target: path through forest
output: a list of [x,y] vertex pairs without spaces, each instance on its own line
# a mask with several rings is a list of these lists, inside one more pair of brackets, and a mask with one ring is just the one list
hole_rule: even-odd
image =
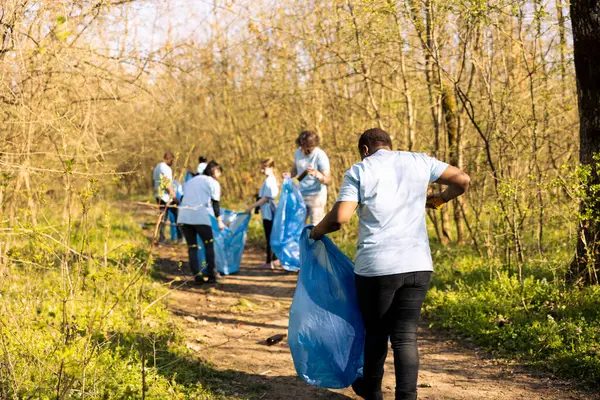
[[[169,308],[174,315],[182,320],[188,347],[198,355],[199,359],[209,361],[220,371],[234,371],[232,381],[222,382],[218,391],[227,394],[258,399],[357,399],[351,389],[331,390],[316,388],[301,381],[296,375],[286,339],[270,348],[263,343],[265,339],[276,334],[287,333],[288,315],[298,275],[281,271],[262,270],[257,267],[263,262],[263,253],[253,249],[246,249],[240,273],[225,278],[221,285],[197,287],[190,282],[186,283],[188,267],[185,246],[166,246],[156,248],[156,267],[165,281],[173,281],[172,287],[176,288],[169,297]],[[591,399],[600,397],[574,389],[571,384],[555,379],[550,375],[492,359],[474,349],[466,348],[422,324],[419,342],[421,365],[419,377],[419,399],[496,399],[500,400],[519,399]],[[390,351],[386,366],[384,389],[386,398],[393,398],[393,361]],[[137,210],[137,220],[148,222],[153,213]]]

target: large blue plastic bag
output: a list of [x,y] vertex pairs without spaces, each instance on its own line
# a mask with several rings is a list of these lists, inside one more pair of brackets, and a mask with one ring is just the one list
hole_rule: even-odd
[[311,227],[305,227],[300,240],[300,255],[301,265],[296,289],[290,311],[288,336],[289,345],[297,373],[303,380],[312,385],[329,388],[344,388],[349,386],[362,374],[365,331],[357,300],[354,277],[353,262],[335,246],[329,238],[325,237],[321,240],[313,241],[309,237]]
[[[227,275],[233,274],[239,271],[246,240],[247,236],[247,231],[251,216],[249,213],[237,213],[223,208],[221,215],[226,228],[222,231],[218,229],[218,223],[215,217],[211,216],[212,229],[214,240],[215,259],[217,271],[222,274]],[[198,254],[200,265],[205,265],[206,256],[201,238],[198,235],[197,239],[200,246]]]
[[285,178],[283,184],[282,191],[277,209],[274,218],[272,232],[270,238],[271,248],[282,264],[283,268],[289,271],[296,271],[300,268],[299,241],[305,222],[306,216],[306,207],[298,187],[291,178]]

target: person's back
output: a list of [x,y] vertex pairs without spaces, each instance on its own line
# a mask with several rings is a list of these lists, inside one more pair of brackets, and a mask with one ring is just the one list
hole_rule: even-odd
[[[355,282],[358,301],[366,332],[364,355],[363,377],[357,379],[352,386],[357,395],[369,400],[383,400],[382,381],[389,340],[392,344],[396,377],[396,400],[416,400],[419,363],[417,336],[421,307],[427,291],[433,270],[426,228],[425,207],[434,208],[457,197],[467,190],[471,178],[457,168],[422,154],[392,151],[392,140],[387,132],[376,128],[365,131],[360,137],[358,147],[362,161],[354,165],[346,172],[337,202],[333,208],[311,232],[311,238],[318,239],[323,235],[337,230],[350,219],[356,208],[359,214],[359,230],[358,249],[355,262]],[[428,182],[437,182],[448,186],[444,192],[427,196]]]
[[437,179],[447,168],[446,164],[424,154],[408,152],[398,152],[381,149],[371,156],[352,166],[345,175],[357,184],[359,203],[358,209],[359,219],[359,236],[355,267],[356,274],[363,276],[376,276],[433,269],[431,259],[426,224],[425,204],[427,197],[427,189],[430,182]]
[[198,235],[202,241],[205,253],[208,283],[217,283],[219,276],[216,270],[216,264],[214,248],[214,239],[212,227],[211,216],[215,217],[219,231],[225,228],[220,213],[220,185],[218,180],[222,174],[222,167],[214,160],[207,164],[204,175],[199,175],[185,182],[183,189],[183,196],[179,210],[178,221],[181,226],[188,245],[188,254],[191,270],[194,275],[195,284],[203,284],[204,282],[198,258]]
[[210,215],[214,215],[213,209],[211,208],[212,200],[215,199],[215,193],[220,193],[220,184],[213,178],[206,175],[199,175],[184,183],[183,188],[184,197],[179,208],[179,217],[178,222],[193,225],[211,225]]

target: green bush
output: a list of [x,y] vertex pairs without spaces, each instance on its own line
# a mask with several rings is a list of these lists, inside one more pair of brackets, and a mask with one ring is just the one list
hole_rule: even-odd
[[517,273],[497,265],[490,267],[488,261],[463,250],[437,253],[436,274],[424,308],[424,314],[433,326],[441,327],[470,338],[478,345],[498,356],[515,358],[523,361],[546,366],[559,376],[577,378],[583,382],[594,383],[600,382],[600,287],[573,287],[562,284],[560,279],[553,281],[547,277],[549,268],[531,265],[526,268],[536,273],[525,277],[521,283]]

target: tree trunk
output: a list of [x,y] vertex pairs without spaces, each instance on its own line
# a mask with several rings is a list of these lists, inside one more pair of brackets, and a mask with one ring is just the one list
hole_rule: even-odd
[[596,0],[573,0],[570,5],[574,44],[574,56],[580,119],[580,161],[582,165],[591,168],[591,174],[587,186],[587,194],[581,204],[581,218],[580,222],[576,256],[570,267],[569,274],[570,281],[582,281],[589,284],[598,282],[597,271],[600,261],[600,253],[597,246],[596,241],[600,233],[600,201],[597,195],[592,194],[600,187],[598,152],[600,154],[600,69],[598,65],[600,58],[597,48],[600,48],[600,2]]

